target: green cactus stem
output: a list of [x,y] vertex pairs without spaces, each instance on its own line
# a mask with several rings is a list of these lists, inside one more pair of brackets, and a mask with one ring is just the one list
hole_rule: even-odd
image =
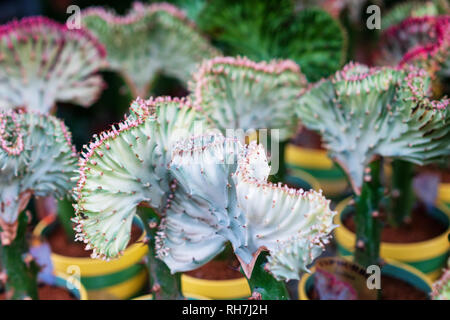
[[382,225],[380,220],[379,203],[383,194],[383,190],[380,183],[380,160],[376,160],[370,164],[365,171],[364,180],[360,195],[356,197],[355,203],[356,209],[355,221],[356,225],[355,261],[362,266],[366,268],[370,265],[374,265],[379,264],[379,249],[381,238]]
[[394,160],[392,163],[392,180],[390,206],[388,209],[388,221],[391,226],[398,227],[402,225],[410,220],[411,213],[415,200],[415,196],[413,188],[414,167],[412,163],[400,160]]
[[96,73],[105,62],[104,58],[106,54],[103,46],[88,33],[83,30],[75,29],[69,29],[64,25],[43,17],[29,17],[0,26],[0,109],[8,109],[20,107],[49,114],[57,101],[74,103],[86,107],[90,106],[99,96],[104,87],[103,79]]
[[287,289],[285,283],[278,281],[268,272],[266,267],[267,263],[267,257],[268,253],[265,252],[260,254],[256,261],[251,277],[247,278],[250,289],[252,293],[252,299],[259,300],[289,300],[289,294]]
[[183,12],[174,6],[166,3],[156,3],[148,5],[136,2],[126,16],[118,16],[113,12],[100,7],[88,8],[82,12],[82,24],[96,36],[105,46],[108,53],[107,57],[108,69],[119,72],[124,78],[133,92],[133,96],[147,97],[148,93],[157,75],[161,73],[165,75],[173,77],[186,83],[194,69],[203,59],[207,59],[220,55],[197,30],[193,22],[187,18]]
[[233,129],[233,136],[237,135],[235,130],[243,130],[245,134],[251,130],[268,129],[279,129],[279,141],[284,141],[292,135],[298,123],[294,110],[294,105],[299,91],[306,86],[306,79],[298,66],[293,61],[287,60],[264,62],[255,62],[243,57],[219,57],[204,61],[197,72],[193,74],[193,80],[189,86],[191,90],[194,105],[207,117],[212,124],[220,129],[224,135],[228,129]]
[[58,200],[57,205],[57,210],[58,220],[60,224],[64,230],[64,232],[68,240],[73,241],[75,234],[73,228],[72,221],[71,221],[74,217],[74,210],[72,201],[68,199],[61,199],[63,200]]
[[179,273],[172,275],[170,270],[166,264],[161,260],[157,258],[156,247],[156,238],[161,219],[151,208],[140,207],[136,210],[138,215],[144,223],[147,236],[147,242],[149,250],[147,256],[148,262],[147,262],[151,292],[153,300],[171,300],[182,299],[181,290],[181,274]]
[[13,241],[8,245],[0,246],[1,259],[3,271],[6,272],[5,290],[7,299],[21,300],[26,299],[38,299],[37,276],[39,268],[38,266],[28,253],[28,246],[26,233],[28,222],[28,216],[24,212],[18,216],[18,222],[17,235]]

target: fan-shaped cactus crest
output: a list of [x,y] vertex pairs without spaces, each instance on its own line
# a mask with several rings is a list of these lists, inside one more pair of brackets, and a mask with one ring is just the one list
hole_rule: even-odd
[[307,265],[322,252],[324,244],[328,242],[328,236],[333,228],[332,219],[334,214],[329,207],[329,202],[319,192],[290,189],[286,186],[272,184],[266,181],[270,170],[264,148],[254,142],[244,147],[237,140],[219,135],[206,135],[181,141],[174,150],[170,170],[177,182],[178,187],[159,232],[157,249],[159,257],[175,272],[194,269],[211,260],[223,249],[226,242],[230,242],[246,274],[250,277],[255,262],[262,249],[270,252],[267,268],[278,280],[297,279],[300,271],[307,271]]
[[105,259],[118,256],[126,247],[130,239],[131,225],[138,205],[143,202],[149,205],[162,214],[165,210],[173,188],[173,183],[170,178],[167,167],[171,158],[171,150],[175,141],[190,134],[194,130],[194,126],[203,122],[188,100],[159,97],[147,101],[139,99],[132,103],[130,115],[123,122],[113,126],[111,130],[95,135],[93,141],[86,145],[79,163],[80,176],[75,192],[77,198],[75,223],[76,222],[77,239],[87,243],[87,248],[93,249],[93,256]]
[[305,92],[298,100],[297,113],[304,125],[321,134],[331,157],[340,164],[350,177],[354,189],[358,193],[363,182],[364,170],[369,163],[379,156],[396,158],[421,165],[432,161],[449,153],[449,119],[448,100],[433,101],[428,98],[429,90],[429,79],[425,71],[411,67],[404,70],[388,68],[369,68],[363,65],[350,63],[332,77],[321,81]]
[[280,140],[285,140],[292,134],[297,125],[297,120],[293,111],[296,97],[300,90],[306,86],[306,80],[297,64],[289,60],[274,60],[270,62],[254,62],[244,57],[219,57],[205,61],[197,72],[193,76],[193,80],[190,85],[195,106],[217,127],[225,133],[226,129],[256,130],[261,129],[280,129]]
[[64,25],[43,17],[32,17],[8,23],[0,27],[0,108],[5,109],[23,107],[43,113],[48,113],[57,101],[74,103],[86,107],[91,105],[98,97],[104,86],[101,77],[95,73],[104,63],[105,52],[103,46],[89,34],[82,30],[69,29]]
[[94,34],[105,46],[108,52],[107,59],[110,69],[120,72],[136,95],[145,97],[155,77],[160,73],[179,79],[183,82],[187,82],[191,73],[202,60],[214,57],[219,54],[196,29],[193,22],[188,19],[183,12],[174,6],[166,3],[157,3],[146,5],[139,3],[135,3],[127,16],[117,16],[114,12],[98,7],[88,8],[82,12],[82,24]]
[[67,193],[73,186],[70,180],[76,167],[77,156],[74,148],[71,143],[71,137],[64,123],[52,116],[41,115],[33,112],[11,111],[0,112],[0,203],[0,222],[2,229],[2,244],[8,244],[15,238],[15,229],[18,215],[25,207],[31,195],[42,196],[52,195],[61,197]]
[[450,76],[450,63],[449,59],[450,45],[450,16],[442,15],[444,16],[429,16],[409,18],[385,30],[382,35],[380,47],[380,52],[376,59],[378,65],[404,66],[406,64],[411,64],[425,69],[433,75],[439,73],[445,76]]

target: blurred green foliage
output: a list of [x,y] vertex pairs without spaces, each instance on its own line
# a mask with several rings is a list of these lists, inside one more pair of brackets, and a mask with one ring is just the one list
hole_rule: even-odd
[[264,1],[252,0],[243,1],[235,0],[215,0],[211,1],[199,0],[192,1],[182,0],[176,0],[172,2],[185,9],[189,17],[195,20],[201,30],[209,35],[212,39],[214,44],[221,49],[227,55],[243,55],[257,61],[275,59],[291,59],[298,63],[303,71],[310,81],[315,81],[336,71],[343,63],[345,59],[346,45],[345,33],[339,22],[334,19],[324,10],[312,7],[296,12],[294,2],[289,0],[268,0]]

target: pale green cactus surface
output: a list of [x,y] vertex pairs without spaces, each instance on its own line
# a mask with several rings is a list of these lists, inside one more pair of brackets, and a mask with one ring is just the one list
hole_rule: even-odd
[[195,269],[214,258],[223,249],[226,242],[231,243],[245,273],[249,278],[259,253],[264,250],[268,250],[270,254],[266,268],[277,280],[298,279],[300,271],[308,271],[307,267],[322,251],[334,226],[332,220],[334,213],[329,207],[329,202],[319,192],[290,189],[286,186],[267,182],[270,169],[263,146],[254,142],[244,147],[237,140],[219,135],[208,135],[186,139],[176,147],[170,169],[178,184],[178,188],[166,213],[166,218],[160,228],[157,250],[159,256],[173,272]]
[[227,129],[242,129],[246,134],[249,130],[270,129],[279,129],[279,140],[285,140],[293,134],[298,124],[294,109],[296,97],[302,88],[306,87],[306,79],[297,64],[289,60],[275,60],[268,62],[254,62],[244,57],[219,57],[205,61],[199,69],[193,76],[193,80],[190,84],[194,105],[217,127],[225,134]]
[[0,219],[7,224],[15,223],[19,214],[19,209],[21,201],[21,196],[28,192],[36,196],[42,196],[53,195],[57,197],[63,197],[74,185],[70,180],[75,174],[77,155],[71,143],[71,136],[63,122],[52,116],[41,115],[33,112],[2,111],[0,115],[0,198],[1,204]]
[[77,198],[76,211],[76,239],[83,241],[87,244],[87,249],[93,249],[92,256],[105,259],[118,256],[126,247],[129,241],[133,217],[139,204],[144,203],[155,209],[158,213],[163,214],[169,201],[174,187],[169,175],[167,167],[171,158],[171,149],[176,140],[189,135],[194,130],[194,126],[203,124],[200,115],[191,106],[189,101],[160,97],[148,100],[137,99],[131,106],[131,112],[125,121],[113,126],[111,130],[95,135],[93,141],[86,145],[79,163],[80,177],[74,192]]
[[99,96],[104,87],[103,79],[96,73],[104,63],[105,52],[103,46],[89,34],[83,30],[69,29],[64,25],[43,17],[30,17],[17,21],[13,21],[0,27],[0,109],[8,109],[20,107],[46,114],[54,107],[56,102],[68,102],[87,107],[91,105]]
[[175,78],[186,83],[197,65],[204,59],[211,58],[219,54],[197,30],[193,22],[189,20],[181,10],[167,3],[157,3],[146,5],[139,3],[135,3],[127,15],[119,16],[112,12],[99,7],[88,8],[82,12],[82,24],[89,30],[105,45],[107,52],[108,69],[119,71],[128,83],[134,94],[145,98],[156,76],[161,73]]
[[449,119],[448,100],[433,101],[428,97],[430,80],[425,71],[409,67],[405,69],[381,68],[369,68],[363,65],[350,63],[332,77],[321,81],[304,92],[298,100],[297,113],[304,125],[321,134],[329,154],[347,173],[357,194],[363,182],[364,172],[368,164],[379,156],[401,159],[420,165],[426,164],[449,154]]

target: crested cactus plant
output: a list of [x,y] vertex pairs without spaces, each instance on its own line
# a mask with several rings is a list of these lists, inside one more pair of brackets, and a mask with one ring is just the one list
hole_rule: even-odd
[[357,250],[356,255],[357,261],[364,266],[377,263],[380,231],[379,213],[379,203],[381,199],[379,175],[380,171],[380,158],[386,157],[423,165],[437,160],[449,154],[448,142],[450,138],[448,100],[434,101],[428,97],[430,80],[425,71],[411,67],[406,69],[380,68],[372,68],[359,64],[350,63],[332,77],[319,82],[301,95],[298,101],[297,112],[305,126],[320,133],[331,158],[339,164],[347,174],[356,195]]
[[157,3],[146,5],[136,2],[128,14],[124,16],[117,16],[114,12],[98,7],[88,8],[82,12],[82,25],[92,32],[105,46],[108,53],[107,57],[108,69],[119,72],[124,78],[135,96],[145,97],[157,75],[161,73],[175,78],[183,82],[187,81],[197,65],[204,59],[211,58],[219,54],[197,30],[193,22],[189,20],[181,10],[167,3]]
[[[261,259],[257,269],[259,274],[265,272],[263,266],[267,261],[267,269],[278,279],[297,279],[299,271],[306,271],[308,265],[323,249],[333,228],[332,219],[334,213],[329,208],[329,202],[318,192],[305,192],[267,183],[267,176],[270,169],[262,146],[243,147],[235,138],[226,138],[220,133],[201,135],[195,132],[195,120],[207,127],[205,119],[193,108],[188,100],[173,100],[166,98],[157,98],[146,101],[138,99],[132,106],[129,117],[116,128],[101,134],[89,145],[80,162],[80,176],[76,190],[77,198],[77,239],[85,242],[88,249],[93,249],[93,257],[108,259],[120,255],[127,245],[133,216],[139,214],[139,206],[151,206],[159,216],[146,219],[150,236],[147,241],[150,249],[157,257],[149,256],[149,270],[152,277],[152,291],[158,298],[178,298],[176,294],[165,294],[177,285],[166,270],[176,273],[194,269],[209,261],[222,251],[226,242],[231,243],[247,276],[251,275],[260,252],[269,249],[270,255],[267,259]],[[270,281],[278,289],[276,298],[287,297],[286,289],[273,278],[263,276],[264,281]],[[269,286],[266,291],[258,292],[264,297],[272,297]],[[261,288],[261,284],[253,284],[255,288]]]
[[98,97],[104,86],[102,79],[96,73],[104,63],[105,51],[102,45],[88,33],[82,30],[69,29],[64,25],[43,17],[31,17],[16,21],[12,21],[0,27],[0,108],[7,109],[22,107],[31,110],[47,113],[51,111],[57,101],[74,103],[86,107],[91,105]]
[[381,37],[380,50],[376,58],[376,64],[381,65],[399,66],[402,67],[407,64],[411,64],[427,70],[433,76],[437,75],[446,78],[450,77],[450,64],[449,60],[450,44],[450,16],[446,15],[436,16],[412,17],[388,28],[384,31]]
[[[79,163],[80,176],[74,193],[77,197],[75,226],[76,239],[87,244],[86,248],[93,250],[92,257],[106,260],[120,255],[126,247],[129,241],[133,216],[137,214],[140,206],[152,207],[158,216],[144,217],[144,224],[154,226],[147,231],[150,252],[154,251],[154,242],[153,231],[158,224],[154,221],[164,215],[171,198],[175,186],[168,172],[172,147],[177,140],[193,132],[196,125],[206,126],[204,119],[191,105],[190,100],[159,97],[147,101],[139,99],[132,103],[129,116],[117,126],[113,126],[111,130],[94,136],[94,140],[86,146]],[[173,290],[177,285],[166,271],[167,267],[156,261],[154,254],[149,256],[150,275],[156,275],[151,278],[154,297],[167,298],[178,298],[179,290]]]
[[306,86],[306,80],[297,64],[290,60],[263,62],[254,62],[244,57],[219,57],[204,61],[198,71],[193,74],[193,80],[190,84],[190,88],[194,105],[206,116],[213,125],[225,133],[227,129],[241,129],[245,131],[263,129],[279,129],[279,139],[283,141],[290,137],[297,126],[294,108],[296,97],[299,91]]
[[8,296],[16,299],[37,298],[36,269],[27,255],[26,232],[27,216],[21,213],[25,208],[32,194],[38,197],[52,195],[59,197],[64,196],[73,186],[70,180],[76,167],[77,156],[74,148],[71,143],[71,136],[64,123],[49,115],[42,115],[30,111],[26,112],[9,110],[0,112],[0,168],[1,173],[0,196],[1,260],[6,273],[6,289]]

